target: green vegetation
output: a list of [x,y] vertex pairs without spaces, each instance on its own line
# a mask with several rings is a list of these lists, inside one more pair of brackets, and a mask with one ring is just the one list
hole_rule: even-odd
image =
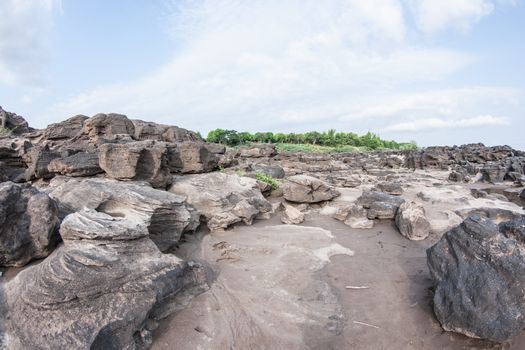
[[278,189],[279,185],[279,183],[276,179],[271,176],[259,171],[258,170],[255,174],[256,179],[260,181],[268,184],[271,185],[272,189],[273,190],[274,190]]
[[13,131],[6,128],[0,127],[0,137],[9,136],[12,132]]
[[[207,142],[217,143],[234,146],[255,142],[264,143],[273,143],[281,146],[281,149],[286,151],[319,152],[349,152],[359,150],[376,150],[385,149],[396,150],[417,149],[416,142],[405,143],[401,143],[391,140],[383,140],[377,135],[370,132],[364,135],[360,136],[354,133],[337,132],[333,129],[323,132],[287,133],[258,132],[253,134],[246,132],[238,132],[234,130],[215,129],[209,132],[207,136]],[[298,148],[294,149],[295,144]],[[309,146],[315,146],[310,149]]]

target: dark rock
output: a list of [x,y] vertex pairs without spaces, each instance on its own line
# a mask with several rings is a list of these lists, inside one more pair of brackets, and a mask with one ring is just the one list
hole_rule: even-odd
[[498,226],[489,220],[483,219],[478,216],[468,218],[459,226],[446,233],[437,244],[427,250],[427,260],[431,275],[437,285],[434,297],[434,313],[445,330],[461,333],[471,337],[486,339],[497,342],[503,342],[522,332],[525,327],[525,265],[525,222],[523,218],[503,223]]
[[19,349],[145,349],[152,343],[152,332],[158,320],[181,308],[187,301],[187,294],[205,291],[205,272],[200,266],[184,262],[174,255],[162,254],[148,237],[146,227],[127,220],[88,210],[70,215],[64,221],[60,230],[65,243],[44,261],[23,271],[7,284],[5,291],[8,316],[4,323],[10,346]]
[[119,135],[126,135],[131,138],[135,133],[135,128],[133,122],[124,115],[112,113],[108,114],[104,114],[100,113],[84,121],[83,126],[83,134],[88,136],[91,142],[98,144],[117,139]]
[[134,139],[139,141],[146,140],[152,140],[170,142],[199,141],[202,141],[196,133],[179,127],[159,124],[152,122],[147,122],[140,120],[132,120],[135,130],[134,135]]
[[241,157],[250,158],[270,157],[275,155],[277,152],[274,144],[254,144],[247,146],[243,146],[239,149]]
[[189,142],[171,143],[168,147],[168,157],[167,162],[169,169],[172,173],[187,174],[203,173],[212,171],[217,169],[219,160],[218,156],[208,148],[208,144],[200,142],[187,141]]
[[31,260],[46,257],[52,250],[58,240],[58,228],[60,221],[58,217],[58,210],[55,202],[47,195],[28,185],[19,185],[12,182],[5,182],[0,184],[0,266],[22,266]]
[[85,121],[90,118],[83,115],[78,115],[58,123],[50,124],[44,131],[44,137],[49,140],[55,140],[72,139],[79,136],[82,132],[83,126]]
[[377,184],[377,189],[381,192],[383,192],[392,195],[400,195],[403,193],[403,189],[400,183],[394,182],[381,182]]
[[46,145],[44,146],[36,146],[30,149],[27,154],[25,158],[26,158],[27,168],[25,177],[27,181],[38,179],[42,179],[51,178],[55,175],[47,169],[52,160],[59,158],[61,155],[59,152],[53,151]]
[[99,156],[95,153],[80,152],[67,157],[55,159],[50,162],[48,166],[48,172],[76,177],[79,176],[91,176],[105,172],[99,167]]
[[371,190],[369,191],[365,191],[362,196],[358,198],[357,204],[367,209],[367,215],[369,219],[394,219],[396,215],[397,211],[401,204],[406,201],[398,196],[391,195],[381,192]]
[[35,129],[30,128],[27,121],[22,117],[14,113],[8,112],[4,110],[0,106],[0,126],[1,128],[9,130],[10,134],[17,135],[30,132]]
[[499,183],[503,182],[507,173],[507,169],[499,163],[495,162],[487,162],[481,170],[483,176],[483,180],[492,183]]
[[165,143],[158,143],[154,141],[139,141],[123,144],[104,144],[99,147],[99,165],[106,173],[108,177],[120,180],[148,181],[154,188],[166,188],[171,182],[171,177],[168,165],[168,151]]
[[456,171],[452,171],[449,175],[448,180],[452,181],[453,182],[465,182],[465,176],[463,173]]

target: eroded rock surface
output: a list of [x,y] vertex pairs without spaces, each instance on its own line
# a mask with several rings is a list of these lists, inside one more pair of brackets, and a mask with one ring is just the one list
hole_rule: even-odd
[[395,219],[396,224],[401,234],[411,240],[422,240],[428,237],[431,229],[430,224],[427,219],[424,207],[422,205],[415,202],[406,202],[401,204],[397,212]]
[[26,184],[21,185],[10,182],[0,183],[0,266],[23,266],[31,260],[46,257],[52,250],[58,240],[58,227],[60,223],[58,216],[58,209],[55,202],[46,194]]
[[151,342],[151,332],[156,326],[156,321],[180,308],[178,294],[191,288],[203,288],[204,276],[201,269],[172,255],[162,254],[150,239],[145,225],[90,210],[72,214],[65,218],[60,230],[65,243],[44,261],[23,271],[5,287],[8,317],[4,327],[8,337],[8,347],[15,349],[131,349],[146,348]]
[[473,216],[468,218],[459,226],[446,233],[439,242],[427,251],[429,269],[436,284],[434,299],[434,311],[444,330],[461,333],[471,337],[487,339],[498,342],[503,342],[520,333],[525,327],[525,260],[525,222],[523,218],[502,223],[498,225],[487,219],[483,219],[478,216]]
[[404,199],[397,196],[391,195],[377,191],[371,190],[369,191],[365,191],[362,196],[358,200],[358,204],[367,209],[367,215],[369,219],[394,219],[396,215],[398,209],[403,202],[404,204]]
[[336,189],[328,185],[324,182],[316,178],[305,175],[296,175],[288,178],[281,187],[282,189],[284,198],[289,201],[300,203],[316,203],[330,200],[336,197],[340,194]]
[[257,181],[251,178],[217,172],[206,174],[188,175],[180,177],[176,177],[172,186],[169,191],[185,197],[187,202],[193,206],[206,218],[209,229],[213,231],[222,230],[233,224],[240,222],[250,225],[257,216],[271,211],[271,206],[261,193],[257,186]]

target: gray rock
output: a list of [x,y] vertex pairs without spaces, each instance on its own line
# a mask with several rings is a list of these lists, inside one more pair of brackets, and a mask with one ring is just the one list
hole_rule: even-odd
[[449,175],[448,180],[454,182],[465,182],[466,180],[465,176],[463,173],[456,171],[452,171]]
[[281,187],[283,191],[283,195],[286,200],[299,203],[315,203],[330,200],[340,195],[339,191],[316,178],[305,175],[296,175],[288,178]]
[[29,127],[28,123],[23,117],[18,115],[14,113],[5,111],[0,106],[0,127],[10,130],[10,133],[15,135],[20,134],[27,133],[33,131],[33,129]]
[[367,215],[369,219],[394,219],[398,209],[401,204],[405,202],[402,198],[381,192],[372,190],[368,191],[365,191],[359,199],[358,198],[357,204],[367,209]]
[[172,173],[187,174],[203,173],[212,171],[218,168],[219,158],[216,153],[212,152],[207,144],[203,142],[193,142],[189,141],[187,142],[173,143],[168,145],[168,167]]
[[61,155],[59,152],[53,151],[46,145],[44,146],[36,146],[30,149],[25,157],[26,158],[27,166],[25,177],[27,181],[43,178],[51,178],[55,175],[49,171],[48,167],[52,160],[59,158]]
[[507,169],[498,162],[487,162],[481,170],[482,176],[483,181],[494,183],[500,183],[504,181],[506,173],[507,173]]
[[62,217],[86,208],[93,209],[115,217],[121,217],[139,224],[143,224],[147,227],[150,237],[161,251],[166,251],[175,246],[184,232],[194,231],[199,224],[199,214],[189,205],[185,203],[184,198],[168,192],[159,190],[133,183],[120,182],[103,179],[74,179],[54,178],[50,184],[50,197],[56,199]]
[[67,157],[54,159],[48,164],[48,172],[75,177],[82,176],[91,176],[102,173],[104,172],[99,165],[99,158],[97,153],[80,152]]
[[213,173],[192,175],[187,175],[180,177],[176,177],[172,186],[169,191],[185,197],[187,202],[193,206],[206,218],[208,227],[212,231],[218,231],[226,229],[230,225],[240,222],[250,225],[257,216],[271,211],[271,206],[261,193],[257,186],[257,181],[251,178],[218,172]]
[[523,218],[503,223],[498,226],[489,220],[483,219],[478,216],[468,218],[459,226],[446,233],[437,244],[427,250],[427,260],[431,275],[436,284],[434,299],[434,313],[445,330],[461,333],[471,337],[486,339],[497,342],[503,342],[522,332],[525,327],[525,255],[525,222]]
[[349,204],[342,205],[338,207],[333,215],[334,218],[338,220],[343,221],[345,225],[352,227],[350,228],[364,229],[368,229],[373,228],[374,224],[373,220],[368,219],[367,214],[367,210],[362,207],[357,205],[353,203],[347,203]]
[[46,257],[53,249],[58,239],[58,228],[60,221],[58,217],[58,210],[55,202],[49,196],[26,184],[20,185],[10,182],[0,183],[0,266],[22,266],[31,260]]
[[277,179],[281,179],[285,177],[285,173],[284,169],[280,166],[278,165],[256,164],[252,164],[251,166],[251,170],[255,172],[259,172]]
[[406,202],[401,204],[397,212],[395,219],[396,224],[401,234],[411,240],[422,240],[428,237],[430,230],[430,224],[426,217],[425,208],[421,205],[414,202]]
[[253,145],[245,146],[240,147],[239,152],[240,150],[240,156],[246,158],[252,158],[269,157],[274,156],[277,152],[274,144],[254,144]]
[[400,183],[394,182],[381,182],[377,184],[377,189],[382,192],[392,195],[399,195],[403,194],[403,189]]
[[11,348],[27,349],[143,349],[149,346],[158,320],[181,308],[181,304],[187,303],[187,293],[205,291],[204,270],[197,265],[186,263],[173,255],[161,253],[148,237],[145,225],[133,223],[123,218],[117,218],[90,210],[72,214],[65,219],[60,230],[65,243],[44,261],[23,271],[7,284],[5,289],[7,316],[4,325]]
[[107,176],[114,179],[123,180],[146,181],[156,188],[166,188],[171,182],[171,177],[168,165],[168,151],[165,143],[158,143],[154,141],[139,141],[123,144],[104,144],[99,147],[99,166],[106,172]]
[[197,134],[193,132],[176,126],[172,126],[143,121],[141,120],[132,120],[135,129],[134,136],[134,140],[151,140],[171,142],[196,141],[201,141]]
[[521,198],[525,200],[525,189],[523,190],[522,191],[520,195],[520,199]]
[[281,214],[281,222],[285,224],[299,224],[305,221],[305,214],[303,213],[298,209],[290,205],[284,204],[283,203],[284,209]]

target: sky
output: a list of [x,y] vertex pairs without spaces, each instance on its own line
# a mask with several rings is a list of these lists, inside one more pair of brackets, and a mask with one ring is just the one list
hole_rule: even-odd
[[488,145],[506,144],[525,150],[525,0],[107,0],[0,0],[0,106],[25,117],[33,127],[41,128],[78,114],[121,113],[133,118],[175,125],[205,133],[218,127],[243,131],[303,132],[333,129],[361,134],[371,131],[387,139],[416,142],[422,146],[482,142]]

